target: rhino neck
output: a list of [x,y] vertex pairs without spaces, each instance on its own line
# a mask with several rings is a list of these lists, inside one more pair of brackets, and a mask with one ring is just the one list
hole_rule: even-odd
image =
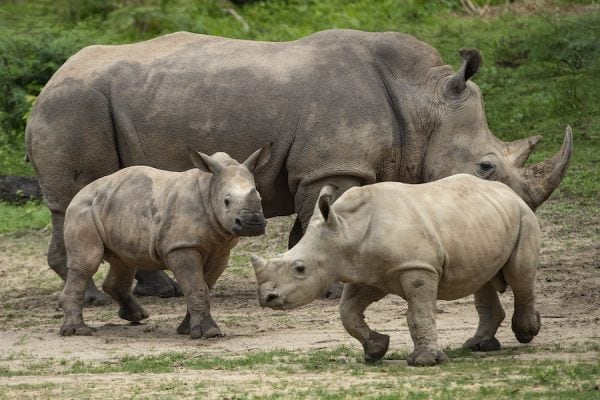
[[205,213],[208,219],[211,234],[216,234],[221,241],[222,239],[231,240],[235,238],[235,235],[226,230],[219,221],[214,211],[212,200],[213,193],[212,182],[213,184],[212,174],[210,174],[198,171],[196,177],[196,187]]

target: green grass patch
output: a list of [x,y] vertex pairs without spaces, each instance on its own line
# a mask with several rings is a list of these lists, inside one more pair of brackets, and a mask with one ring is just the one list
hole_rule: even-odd
[[0,202],[0,233],[4,233],[17,231],[37,229],[42,229],[48,226],[50,222],[50,212],[46,206],[36,201],[32,201],[20,206],[11,205],[6,203]]

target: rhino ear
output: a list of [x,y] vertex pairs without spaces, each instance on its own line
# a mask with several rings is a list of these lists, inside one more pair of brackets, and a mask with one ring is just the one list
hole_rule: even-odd
[[271,151],[272,143],[268,143],[263,146],[248,157],[243,163],[248,169],[252,173],[264,165],[268,162],[271,156]]
[[452,96],[459,96],[465,90],[467,81],[476,74],[483,62],[481,52],[476,49],[461,49],[459,52],[463,59],[463,63],[461,67],[448,81],[446,85],[446,93]]
[[208,172],[215,174],[220,171],[222,167],[220,163],[211,157],[203,153],[189,150],[190,157],[192,162],[195,167],[203,171]]
[[317,203],[318,208],[320,213],[328,226],[333,227],[337,226],[338,219],[336,214],[332,208],[332,199],[337,189],[338,188],[332,185],[326,185],[321,189]]

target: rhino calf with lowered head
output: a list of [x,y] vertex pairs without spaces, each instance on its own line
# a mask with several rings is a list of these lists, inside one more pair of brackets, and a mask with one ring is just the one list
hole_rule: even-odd
[[65,240],[68,268],[66,283],[59,300],[65,314],[64,324],[60,330],[60,335],[91,335],[91,329],[83,322],[82,311],[86,286],[103,259],[110,261],[110,268],[102,288],[120,304],[119,317],[135,322],[148,318],[148,314],[132,296],[131,287],[137,266],[155,270],[170,269],[181,286],[187,301],[187,315],[176,331],[182,334],[190,333],[191,338],[220,336],[221,332],[210,313],[209,292],[228,264],[230,252],[238,241],[239,236],[255,236],[263,233],[266,223],[252,172],[266,163],[270,156],[270,144],[252,153],[242,165],[224,153],[216,153],[211,156],[201,153],[191,152],[191,158],[196,168],[183,172],[169,172],[143,166],[129,167],[95,181],[83,188],[75,197],[67,209],[65,220]]
[[330,283],[336,281],[346,282],[340,307],[341,319],[346,330],[363,344],[366,361],[379,360],[388,350],[389,336],[372,331],[364,319],[364,311],[372,303],[391,293],[401,296],[408,301],[407,321],[415,349],[407,359],[409,365],[435,365],[448,359],[437,343],[435,312],[436,299],[452,300],[474,293],[479,322],[476,334],[463,345],[468,348],[485,351],[500,349],[500,344],[494,336],[505,315],[496,293],[511,285],[516,303],[511,326],[519,342],[527,343],[539,332],[540,317],[534,306],[534,286],[540,246],[540,230],[535,214],[519,196],[502,183],[485,181],[470,175],[460,174],[434,182],[420,185],[386,182],[350,189],[332,204],[333,187],[327,185],[322,190],[306,233],[297,245],[280,257],[268,261],[253,255],[252,260],[259,286],[259,301],[261,305],[277,309],[289,309],[305,304],[317,298]]

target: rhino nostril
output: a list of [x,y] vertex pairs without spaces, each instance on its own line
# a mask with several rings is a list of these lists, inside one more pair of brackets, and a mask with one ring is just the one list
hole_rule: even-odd
[[242,224],[242,220],[241,222],[240,218],[235,218],[235,224],[241,226]]

